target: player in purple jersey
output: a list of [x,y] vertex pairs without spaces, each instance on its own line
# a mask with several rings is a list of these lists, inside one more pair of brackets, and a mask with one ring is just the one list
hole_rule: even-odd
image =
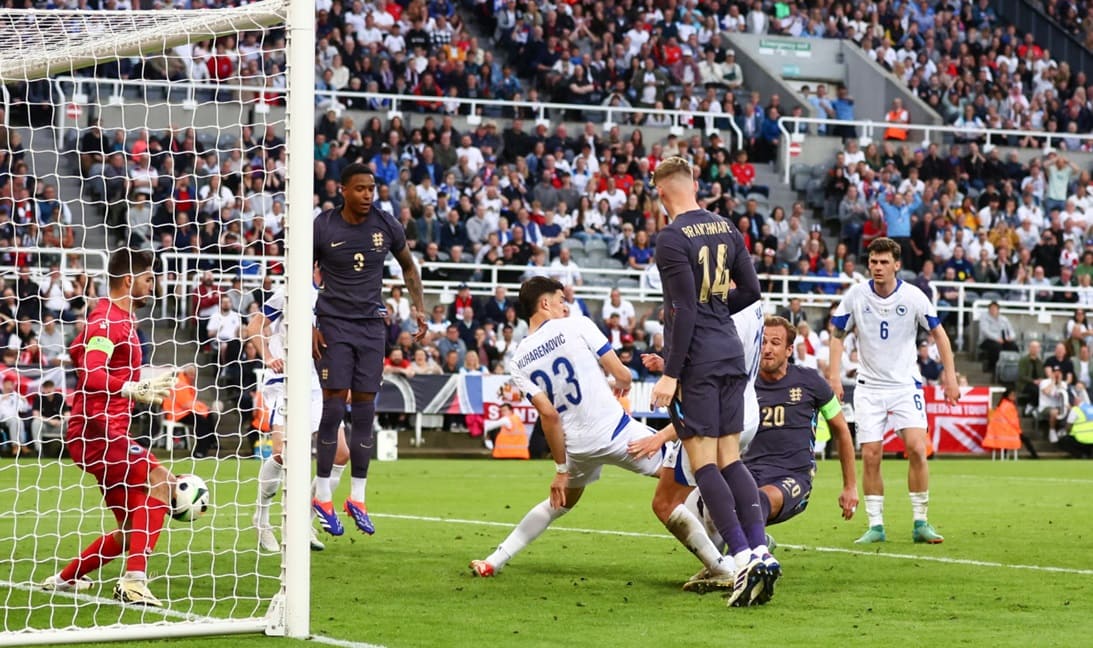
[[665,372],[655,385],[651,394],[652,407],[667,407],[695,471],[695,478],[720,532],[727,541],[738,569],[730,606],[745,606],[764,599],[761,592],[780,576],[780,567],[765,545],[765,527],[755,481],[740,460],[740,434],[743,428],[743,392],[748,381],[742,345],[731,316],[760,298],[759,281],[740,232],[725,219],[697,205],[697,185],[690,163],[679,157],[671,157],[657,165],[653,180],[671,222],[658,234],[655,256],[663,287],[665,307]]
[[323,277],[315,307],[316,320],[312,342],[313,355],[322,388],[323,410],[318,429],[317,466],[313,507],[325,531],[337,536],[345,532],[333,508],[330,476],[337,448],[338,430],[347,411],[347,396],[351,399],[352,423],[350,430],[351,494],[342,507],[363,533],[375,533],[364,502],[373,439],[372,430],[375,408],[375,396],[381,384],[386,334],[384,319],[386,309],[382,296],[383,267],[388,254],[392,252],[402,268],[405,283],[417,312],[417,341],[427,332],[421,280],[408,247],[403,226],[392,216],[373,204],[377,187],[374,172],[364,164],[348,164],[341,176],[342,206],[322,213],[314,219],[313,255]]
[[[803,511],[807,505],[815,470],[814,453],[814,420],[820,415],[827,421],[838,446],[844,486],[838,501],[844,519],[851,520],[858,503],[853,442],[838,400],[824,378],[814,370],[788,364],[794,348],[795,330],[787,319],[769,315],[765,321],[762,350],[755,387],[760,409],[759,428],[743,456],[743,461],[760,486],[760,501],[767,524],[783,523]],[[678,507],[683,506],[689,516],[702,517],[704,508],[685,457],[678,457],[669,449],[653,501],[654,512],[666,527]],[[709,555],[712,548],[722,544],[721,538],[708,539],[692,533],[685,543],[706,566],[684,586],[685,590],[701,593],[727,587],[726,579],[716,573],[716,557]],[[674,426],[668,426],[653,437],[631,444],[631,452],[639,456],[659,451],[660,443],[671,443],[676,436]],[[764,589],[763,598],[772,595],[772,591]]]

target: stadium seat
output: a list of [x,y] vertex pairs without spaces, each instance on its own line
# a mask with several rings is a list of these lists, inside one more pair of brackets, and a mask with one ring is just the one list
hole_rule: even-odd
[[585,251],[591,256],[592,254],[602,252],[605,256],[608,250],[606,242],[599,238],[589,238],[584,244]]
[[811,177],[811,168],[802,164],[802,168],[795,172],[791,170],[791,185],[792,189],[798,192],[804,192]]
[[1028,344],[1033,341],[1042,341],[1044,336],[1042,331],[1034,329],[1023,330],[1021,339],[1023,344],[1027,349]]
[[1018,375],[1018,365],[1021,355],[1019,352],[1011,351],[1001,351],[995,369],[995,380],[999,383],[1007,385],[1012,385],[1016,383]]
[[615,283],[615,287],[622,289],[637,289],[641,286],[639,280],[626,277],[620,277]]
[[572,252],[579,250],[583,253],[585,248],[584,243],[578,239],[574,238],[570,238],[565,240],[562,244],[562,248],[568,249]]
[[823,206],[824,200],[824,180],[814,177],[808,181],[806,188],[806,200],[808,205],[813,208],[819,208]]

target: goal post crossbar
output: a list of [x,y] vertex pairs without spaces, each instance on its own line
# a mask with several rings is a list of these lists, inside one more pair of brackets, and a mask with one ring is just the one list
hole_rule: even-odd
[[73,10],[46,11],[22,9],[0,10],[0,38],[6,53],[0,61],[0,84],[33,80],[127,57],[158,54],[177,46],[227,34],[261,29],[285,22],[290,0],[263,0],[256,3],[226,10],[79,11]]

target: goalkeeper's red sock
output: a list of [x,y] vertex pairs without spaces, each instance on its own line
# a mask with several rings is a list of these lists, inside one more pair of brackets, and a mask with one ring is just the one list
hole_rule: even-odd
[[148,556],[153,550],[163,527],[165,518],[169,511],[167,504],[155,498],[146,496],[145,502],[134,509],[130,536],[129,549],[126,567],[127,572],[146,572]]
[[123,551],[123,544],[119,541],[121,533],[113,532],[102,536],[85,548],[78,558],[71,561],[60,573],[60,578],[67,583],[77,580],[101,567],[121,555]]

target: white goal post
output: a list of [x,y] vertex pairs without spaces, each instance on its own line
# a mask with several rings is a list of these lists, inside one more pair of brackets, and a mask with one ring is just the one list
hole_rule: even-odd
[[[167,410],[147,412],[148,441],[159,461],[175,474],[194,473],[207,481],[213,502],[211,512],[191,524],[168,519],[158,546],[149,556],[149,588],[162,600],[163,608],[127,606],[110,598],[114,582],[125,569],[125,554],[91,575],[95,582],[88,591],[42,591],[42,580],[55,574],[88,543],[116,526],[93,479],[64,457],[44,456],[39,423],[26,405],[16,422],[0,421],[0,455],[21,445],[38,453],[0,460],[0,646],[159,639],[170,637],[254,633],[310,638],[310,527],[311,439],[308,430],[311,360],[312,169],[313,165],[315,6],[310,0],[266,0],[228,9],[99,11],[0,9],[0,148],[23,155],[29,169],[0,190],[0,203],[11,219],[0,218],[0,286],[24,279],[67,286],[81,276],[98,286],[98,298],[106,294],[106,258],[119,247],[153,249],[160,231],[150,218],[146,237],[139,236],[135,219],[111,222],[110,210],[121,204],[127,215],[175,204],[179,182],[170,185],[164,199],[155,178],[145,188],[142,174],[123,172],[122,197],[110,196],[109,166],[119,150],[105,148],[97,161],[61,143],[61,129],[12,126],[13,108],[21,98],[12,89],[53,82],[50,77],[76,75],[89,86],[119,84],[118,79],[89,77],[85,70],[119,62],[140,67],[155,58],[188,72],[195,62],[178,55],[204,43],[276,32],[286,37],[276,53],[283,66],[270,66],[262,48],[256,74],[247,77],[243,47],[229,53],[240,66],[223,87],[200,94],[200,108],[178,105],[166,76],[161,100],[140,89],[125,98],[131,105],[84,104],[72,116],[91,113],[125,145],[137,142],[137,149],[121,148],[121,168],[141,169],[150,138],[186,143],[188,132],[210,139],[193,151],[194,168],[174,176],[192,178],[194,208],[208,204],[195,194],[228,167],[243,144],[238,133],[248,128],[277,127],[284,156],[269,167],[238,174],[244,183],[276,172],[283,180],[276,193],[284,215],[278,242],[283,240],[286,338],[304,341],[288,345],[286,361],[286,450],[281,520],[274,508],[273,525],[283,544],[280,556],[258,552],[250,522],[256,494],[258,464],[222,448],[219,457],[190,458],[194,446],[174,446]],[[200,326],[194,329],[197,340],[173,341],[171,337],[189,335],[190,319],[164,321],[142,310],[137,316],[158,371],[191,365],[214,378],[205,398],[220,421],[222,407],[240,427],[218,435],[241,443],[249,422],[240,406],[221,403],[222,350],[216,337],[202,347]],[[31,402],[49,374],[70,397],[75,381],[67,354],[53,367],[41,356],[20,354],[15,389]],[[53,311],[43,304],[31,319],[32,339],[46,335],[46,319],[57,322],[68,344],[97,298],[77,283],[84,307]],[[60,235],[54,247],[27,247],[53,229],[80,231],[71,241]],[[226,270],[213,252],[208,258],[225,282],[245,274],[242,266]],[[273,120],[254,107],[267,101],[284,107]],[[157,273],[181,271],[167,266],[157,253]],[[156,299],[190,299],[161,293]],[[73,106],[53,104],[54,112]],[[223,222],[225,235],[235,226]]]

